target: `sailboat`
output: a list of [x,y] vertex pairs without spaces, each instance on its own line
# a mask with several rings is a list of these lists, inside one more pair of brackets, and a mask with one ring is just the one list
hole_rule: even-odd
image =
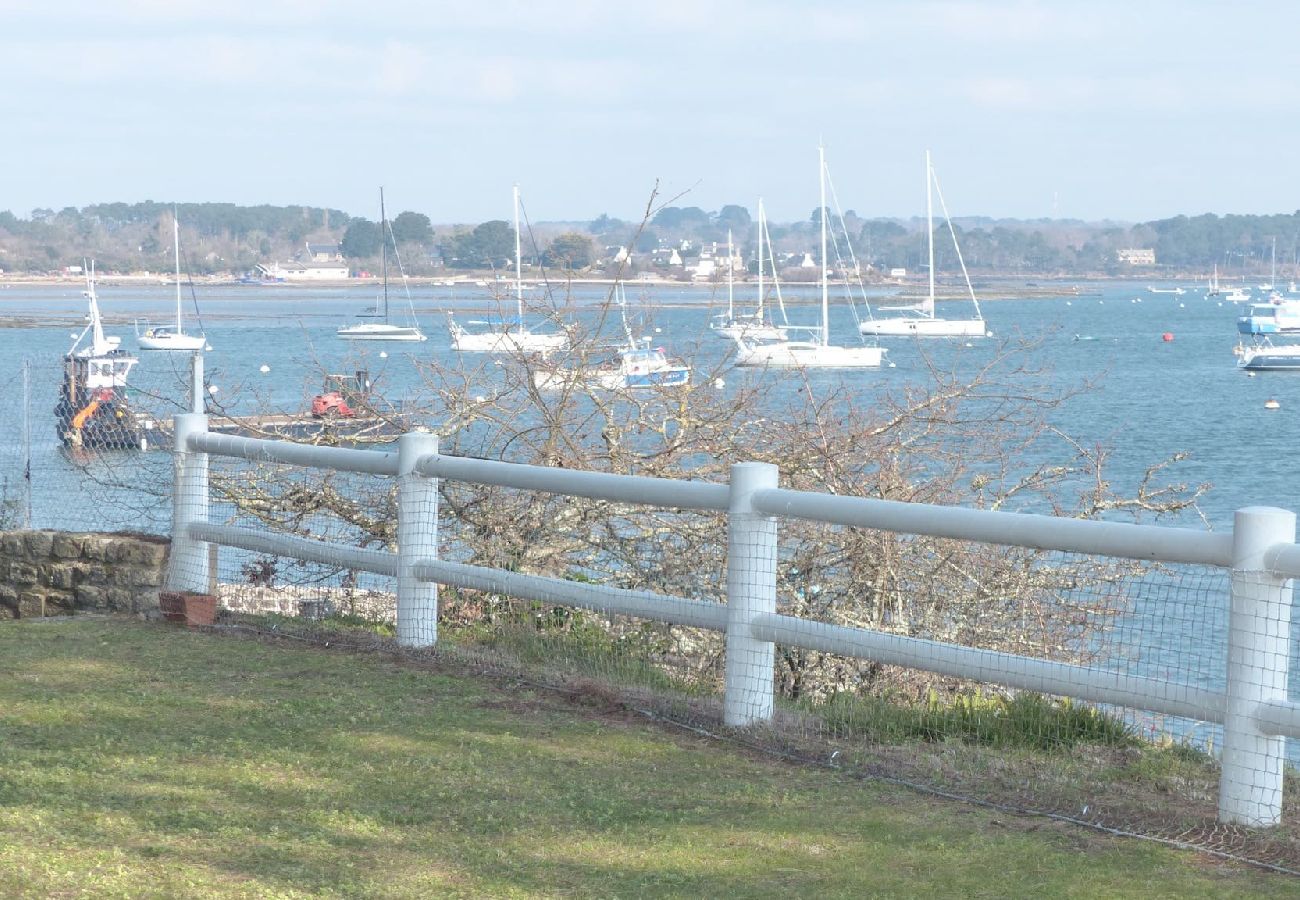
[[55,412],[57,436],[64,445],[76,447],[122,449],[146,447],[143,428],[152,423],[137,417],[128,406],[126,392],[128,375],[139,360],[122,350],[119,337],[106,335],[103,330],[95,284],[93,260],[86,270],[87,288],[84,294],[89,303],[88,324],[76,338],[64,358],[64,378]]
[[690,367],[671,363],[662,347],[653,347],[649,337],[639,337],[631,330],[626,313],[626,293],[621,281],[615,287],[619,302],[622,325],[626,343],[616,351],[616,358],[612,363],[583,370],[551,369],[534,372],[534,383],[540,389],[556,389],[575,383],[607,390],[671,387],[688,384],[690,376]]
[[1259,285],[1260,291],[1266,293],[1275,291],[1276,263],[1276,236],[1272,241],[1270,276],[1268,283]]
[[382,294],[379,305],[360,314],[359,318],[382,318],[382,322],[364,322],[338,328],[335,335],[344,340],[364,340],[418,342],[427,339],[416,323],[408,285],[407,298],[413,324],[405,326],[391,323],[389,319],[389,304],[387,250],[390,237],[393,241],[394,255],[405,284],[406,280],[396,248],[396,240],[386,216],[383,187],[380,191],[381,219],[381,270]]
[[[988,333],[957,241],[956,234],[932,165],[930,151],[925,152],[929,284],[927,297],[918,305],[903,307],[883,307],[882,311],[895,311],[916,314],[875,318],[859,323],[860,333],[882,336],[912,335],[922,337],[982,337]],[[974,318],[952,319],[937,317],[935,310],[935,282],[933,204],[933,193],[937,189],[941,206],[974,311]]]
[[[744,337],[754,340],[784,340],[788,338],[788,322],[785,318],[784,303],[781,304],[782,316],[787,326],[778,326],[764,316],[764,261],[763,254],[766,220],[763,202],[761,197],[758,204],[758,280],[757,303],[755,310],[749,313],[737,313],[734,302],[734,255],[731,232],[728,230],[728,303],[726,313],[715,316],[709,327],[720,335],[729,338]],[[775,283],[775,264],[773,260],[773,279]],[[770,238],[767,246],[770,253]],[[780,297],[778,284],[778,302]]]
[[733,338],[737,345],[736,365],[748,367],[756,366],[810,368],[875,368],[881,366],[885,352],[883,348],[868,346],[848,347],[829,344],[829,263],[827,254],[826,171],[824,148],[819,145],[819,167],[821,239],[821,324],[813,330],[816,340],[794,341],[790,340],[758,341],[742,335]]
[[181,278],[179,248],[179,220],[173,216],[174,248],[176,260],[175,276],[176,284],[176,307],[175,326],[161,326],[149,328],[144,332],[137,335],[137,345],[144,350],[199,351],[205,349],[207,342],[204,334],[191,335],[184,332],[182,318]]
[[513,321],[504,319],[470,321],[471,325],[484,326],[484,330],[471,332],[457,322],[452,314],[448,313],[452,350],[461,352],[522,353],[545,353],[562,350],[568,346],[568,335],[564,333],[545,333],[532,331],[524,322],[521,247],[519,187],[515,185],[513,193],[515,230],[515,280],[517,316]]
[[1216,262],[1213,267],[1212,275],[1209,283],[1209,287],[1206,294],[1207,298],[1221,296],[1222,292],[1220,288]]

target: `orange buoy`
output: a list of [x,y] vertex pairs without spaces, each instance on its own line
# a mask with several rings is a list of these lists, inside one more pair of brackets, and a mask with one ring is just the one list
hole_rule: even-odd
[[1171,342],[1175,339],[1173,333],[1169,332],[1166,332],[1162,334],[1162,341],[1167,342]]

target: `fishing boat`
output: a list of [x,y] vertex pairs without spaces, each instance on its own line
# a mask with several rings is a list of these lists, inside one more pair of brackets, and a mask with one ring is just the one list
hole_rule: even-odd
[[611,361],[583,369],[566,369],[562,368],[540,369],[534,372],[534,384],[540,389],[557,389],[576,384],[606,390],[660,388],[684,385],[690,381],[690,367],[669,362],[663,347],[652,346],[650,338],[635,335],[627,319],[625,291],[621,282],[615,286],[626,344],[615,349],[615,356]]
[[[568,335],[562,332],[534,332],[524,321],[520,221],[520,191],[516,184],[513,191],[515,231],[515,287],[517,314],[513,319],[502,317],[468,321],[469,325],[479,327],[472,331],[459,324],[452,313],[448,313],[452,350],[462,352],[512,353],[544,354],[565,349],[569,343]],[[485,281],[476,284],[487,286]]]
[[1300,370],[1300,344],[1274,345],[1267,338],[1249,347],[1237,347],[1239,356],[1238,367],[1248,371],[1273,371]]
[[142,332],[137,332],[137,344],[141,350],[181,351],[202,351],[208,346],[204,333],[192,334],[185,333],[182,320],[181,273],[179,249],[179,222],[174,214],[173,221],[174,240],[176,297],[175,306],[175,325],[151,327]]
[[[427,339],[416,323],[408,282],[397,249],[396,240],[386,216],[383,187],[380,187],[381,222],[381,275],[382,293],[376,305],[358,314],[358,318],[375,318],[383,321],[363,322],[338,328],[335,333],[340,339],[353,340],[407,342],[421,342]],[[388,246],[391,238],[394,258],[398,265],[406,291],[411,324],[403,325],[392,323],[390,317],[388,278]]]
[[[731,231],[728,232],[728,303],[726,313],[715,317],[709,327],[721,336],[728,338],[742,337],[757,341],[766,340],[784,340],[788,338],[788,321],[780,294],[774,256],[772,278],[785,327],[779,326],[768,320],[764,310],[765,291],[764,278],[764,240],[767,227],[763,201],[760,197],[758,205],[758,249],[757,304],[752,312],[745,313],[736,311],[733,294],[734,272],[734,257]],[[766,243],[770,255],[771,249],[769,236]]]
[[[880,311],[906,313],[902,315],[884,316],[859,323],[860,333],[882,336],[911,335],[921,337],[984,337],[988,332],[964,262],[953,226],[932,163],[928,149],[925,155],[928,255],[928,294],[920,304],[900,307],[883,307]],[[935,281],[933,207],[933,191],[938,191],[941,206],[974,311],[974,318],[950,319],[937,316],[935,309]]]
[[1276,299],[1266,303],[1255,303],[1250,306],[1250,314],[1237,318],[1237,329],[1239,333],[1251,335],[1267,335],[1293,333],[1300,333],[1300,301],[1284,301],[1279,294]]
[[55,405],[56,434],[62,444],[71,447],[106,449],[143,449],[147,447],[146,433],[153,421],[137,416],[130,407],[126,394],[128,375],[139,360],[121,349],[121,338],[104,334],[97,296],[93,261],[87,268],[87,287],[84,293],[89,305],[88,324],[76,338],[64,358],[64,369],[59,401]]
[[826,202],[826,168],[824,147],[819,146],[819,160],[821,268],[820,278],[821,296],[821,318],[819,326],[810,329],[816,339],[797,341],[788,339],[760,341],[742,336],[733,337],[737,347],[736,365],[744,367],[799,368],[877,368],[881,366],[885,352],[883,348],[865,345],[854,347],[831,345],[829,341],[829,273]]

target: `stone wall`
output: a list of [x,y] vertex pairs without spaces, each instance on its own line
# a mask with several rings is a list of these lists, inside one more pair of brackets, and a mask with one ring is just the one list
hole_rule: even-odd
[[75,533],[51,531],[0,532],[0,619],[68,614],[80,610],[147,613],[158,608],[158,595],[171,542],[165,537],[131,534]]

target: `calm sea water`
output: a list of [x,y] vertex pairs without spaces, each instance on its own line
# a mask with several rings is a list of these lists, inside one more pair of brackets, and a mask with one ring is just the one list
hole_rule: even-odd
[[[985,301],[984,314],[994,335],[1038,340],[1032,361],[1047,365],[1043,387],[1082,390],[1053,416],[1081,444],[1111,447],[1110,480],[1118,492],[1132,491],[1149,465],[1182,451],[1189,456],[1170,472],[1173,480],[1213,485],[1200,504],[1212,527],[1230,527],[1233,509],[1258,504],[1300,509],[1292,452],[1300,436],[1300,375],[1265,373],[1253,378],[1237,369],[1235,319],[1242,309],[1190,292],[1184,295],[1150,294],[1143,285],[1101,284],[1051,298]],[[321,371],[346,372],[365,367],[390,398],[416,385],[415,358],[482,369],[485,380],[494,377],[481,356],[451,353],[444,312],[449,306],[469,317],[498,308],[486,288],[413,288],[414,311],[430,340],[420,344],[350,343],[333,333],[376,299],[373,284],[344,287],[199,287],[201,322],[213,349],[206,356],[206,371],[220,401],[248,410],[264,406],[298,410],[320,387]],[[52,418],[60,359],[85,313],[79,285],[0,287],[0,417],[10,438],[20,437],[26,422],[31,428],[32,523],[39,527],[168,529],[170,458],[165,452],[71,456],[56,443]],[[1222,683],[1226,583],[1220,572],[1173,572],[1134,587],[1131,611],[1118,626],[1125,656],[1111,661],[1131,670],[1214,686]],[[692,358],[700,370],[726,356],[728,345],[708,332],[709,317],[725,305],[725,295],[699,288],[636,287],[629,292],[634,317],[652,312],[650,331],[672,354]],[[942,365],[977,365],[997,349],[999,340],[913,342],[887,339],[892,368],[811,374],[810,378],[847,384],[868,406],[878,390],[925,379],[923,353]],[[111,332],[133,347],[133,318],[164,322],[174,315],[174,292],[167,287],[101,286],[101,301]],[[186,357],[144,353],[133,380],[137,394],[156,406],[185,404]],[[21,438],[0,445],[0,486],[9,497],[18,494],[26,461]],[[812,288],[789,288],[792,320],[813,324],[817,315]],[[592,317],[609,288],[585,285],[574,290],[579,317]],[[833,342],[856,343],[853,315],[842,304],[833,311]],[[3,327],[6,316],[60,322],[33,328]],[[779,390],[786,373],[732,373],[728,381],[764,376]],[[394,320],[406,321],[405,295],[393,292]],[[1202,728],[1191,723],[1162,723],[1180,735]],[[30,361],[26,404],[22,373],[24,360]],[[966,305],[953,302],[953,315],[965,315]],[[194,309],[186,297],[187,321]]]
[[[1036,360],[1049,366],[1048,387],[1087,387],[1055,415],[1060,425],[1081,442],[1113,448],[1110,474],[1117,489],[1132,488],[1147,466],[1178,451],[1189,456],[1171,471],[1175,480],[1213,484],[1201,506],[1215,527],[1229,525],[1234,508],[1259,504],[1300,508],[1291,454],[1300,434],[1300,376],[1268,372],[1252,378],[1235,367],[1235,318],[1241,309],[1191,292],[1183,295],[1150,294],[1139,284],[1102,284],[1056,298],[985,301],[985,318],[995,335],[1040,339]],[[295,410],[320,389],[320,371],[346,372],[365,367],[390,395],[399,396],[417,381],[412,357],[471,367],[483,363],[480,356],[450,353],[444,309],[491,311],[496,305],[487,288],[419,286],[411,291],[416,315],[430,340],[419,344],[354,343],[337,339],[333,331],[375,301],[375,285],[342,287],[198,287],[198,307],[212,350],[206,357],[207,374],[221,401],[249,409],[264,404]],[[33,468],[58,474],[63,453],[54,444],[51,412],[59,359],[86,311],[79,286],[0,286],[0,414],[13,436],[22,422],[21,361],[32,360],[29,411],[33,443]],[[725,296],[701,287],[637,287],[630,291],[629,305],[637,317],[649,309],[657,340],[673,354],[694,358],[699,369],[723,357],[729,346],[707,332],[708,317],[725,303]],[[998,342],[885,340],[892,369],[816,373],[818,379],[841,381],[860,392],[866,404],[878,389],[924,378],[922,352],[944,365],[950,355],[971,366],[993,351]],[[166,323],[174,314],[174,292],[166,286],[103,286],[99,289],[109,332],[122,335],[124,346],[133,347],[133,318]],[[132,380],[141,392],[182,403],[186,361],[179,355],[143,353]],[[832,310],[832,341],[857,342],[851,313],[841,304]],[[582,286],[573,291],[582,317],[605,298],[609,288]],[[4,328],[5,316],[61,322],[37,328]],[[795,305],[790,318],[813,324],[818,312],[813,305]],[[392,292],[393,319],[406,321],[405,294]],[[64,516],[66,510],[40,509],[32,511],[37,524]],[[0,466],[12,471],[18,450],[11,441]],[[786,295],[809,302],[816,295],[808,288],[791,288]],[[186,328],[193,328],[194,306],[185,296]],[[952,303],[953,315],[965,315],[968,305]],[[1277,399],[1281,409],[1265,409],[1267,399]],[[46,500],[62,505],[57,493]]]

